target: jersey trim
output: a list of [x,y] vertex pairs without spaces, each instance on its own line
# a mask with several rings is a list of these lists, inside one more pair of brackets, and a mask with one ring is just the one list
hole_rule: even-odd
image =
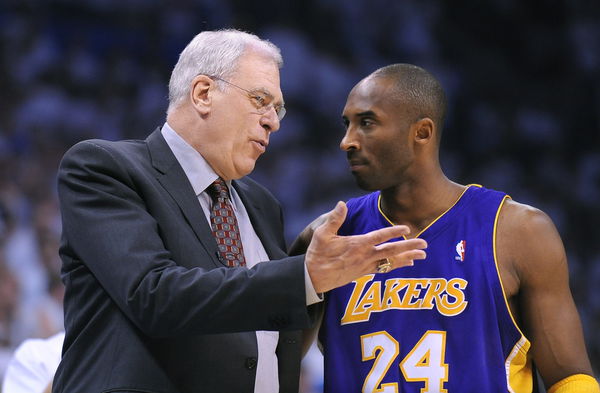
[[512,198],[506,194],[499,206],[497,211],[496,216],[494,223],[493,236],[493,252],[494,262],[498,276],[499,281],[502,289],[502,293],[505,303],[507,309],[513,323],[516,328],[524,338],[524,334],[518,325],[511,311],[504,287],[501,277],[500,272],[497,255],[497,229],[500,212],[506,200]]
[[505,365],[507,380],[507,386],[510,393],[522,393],[531,392],[533,388],[532,372],[528,354],[531,344],[523,335],[520,340],[515,345],[506,360]]
[[500,212],[506,200],[511,199],[509,195],[505,195],[498,208],[494,222],[493,237],[493,257],[496,270],[506,308],[515,327],[521,335],[521,339],[516,343],[506,360],[505,364],[508,388],[510,393],[529,392],[533,389],[533,381],[529,351],[531,343],[525,336],[517,323],[511,310],[509,304],[501,277],[497,255],[497,230]]
[[[471,187],[477,187],[481,188],[483,186],[476,184],[468,184],[465,188],[461,193],[455,202],[445,211],[430,223],[415,236],[416,239],[422,234],[436,222],[440,219],[454,207],[461,199],[467,190]],[[386,221],[392,226],[397,225],[391,219],[386,216],[381,207],[381,193],[379,193],[377,201],[377,207],[379,212]],[[405,239],[407,237],[401,236]]]

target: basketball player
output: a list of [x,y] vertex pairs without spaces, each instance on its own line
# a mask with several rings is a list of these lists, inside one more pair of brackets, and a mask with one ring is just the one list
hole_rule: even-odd
[[396,224],[409,225],[412,237],[424,238],[428,244],[427,257],[410,266],[389,271],[389,261],[383,260],[378,269],[344,286],[328,292],[319,337],[325,354],[325,393],[373,392],[396,393],[486,393],[495,392],[530,393],[534,390],[533,363],[551,393],[581,392],[600,392],[588,359],[579,318],[569,288],[567,262],[562,242],[550,218],[540,210],[514,201],[506,194],[476,185],[461,185],[447,179],[440,166],[438,156],[446,104],[445,95],[438,81],[425,70],[409,64],[396,64],[379,69],[358,83],[350,93],[342,115],[347,131],[339,146],[346,152],[352,173],[360,187],[373,193],[348,201],[346,221],[332,223],[333,218],[323,216],[307,227],[292,247],[297,253],[323,221],[340,228],[338,235],[355,235]]

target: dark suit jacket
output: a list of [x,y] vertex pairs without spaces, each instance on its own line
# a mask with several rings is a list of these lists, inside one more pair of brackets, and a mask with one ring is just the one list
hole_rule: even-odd
[[56,374],[53,393],[145,392],[164,393],[253,392],[258,353],[254,330],[281,330],[278,348],[280,392],[298,392],[301,338],[298,330],[310,326],[305,298],[303,257],[286,257],[281,210],[277,201],[266,189],[246,177],[233,183],[271,260],[249,269],[224,267],[217,257],[217,246],[197,198],[182,169],[158,129],[144,141],[111,142],[95,140],[78,143],[65,154],[58,174],[58,188],[63,224],[63,236],[60,253],[63,262],[62,275],[65,286],[65,321],[66,333],[62,361]]

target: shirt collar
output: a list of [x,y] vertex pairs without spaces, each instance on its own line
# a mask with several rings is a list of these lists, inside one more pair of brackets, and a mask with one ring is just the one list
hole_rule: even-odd
[[[172,151],[187,177],[192,186],[194,191],[197,196],[206,190],[206,188],[216,180],[218,176],[200,153],[189,144],[175,131],[174,131],[166,121],[161,130],[161,132],[166,142]],[[226,181],[228,187],[231,187],[231,181]]]

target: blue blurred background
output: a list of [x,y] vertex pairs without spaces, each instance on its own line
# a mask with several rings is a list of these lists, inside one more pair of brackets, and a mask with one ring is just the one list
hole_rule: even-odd
[[[414,63],[427,69],[439,78],[448,93],[450,105],[442,145],[441,161],[448,176],[461,183],[476,183],[508,192],[515,200],[539,207],[551,216],[565,241],[570,265],[572,290],[582,318],[591,359],[597,371],[600,361],[600,168],[600,4],[597,0],[543,1],[493,0],[440,1],[428,0],[321,0],[252,2],[245,0],[2,0],[0,10],[0,376],[15,347],[26,337],[46,337],[62,329],[62,290],[57,252],[61,226],[55,191],[56,166],[67,147],[85,138],[143,138],[164,121],[168,79],[179,53],[198,31],[228,27],[247,30],[269,39],[281,48],[285,63],[281,78],[288,113],[279,132],[272,136],[269,151],[259,161],[253,177],[271,189],[285,207],[288,242],[316,216],[333,207],[336,201],[360,194],[348,172],[344,154],[337,148],[343,133],[340,114],[351,86],[380,66],[400,62]],[[322,368],[318,352],[312,351],[306,360],[302,393],[320,392]]]

